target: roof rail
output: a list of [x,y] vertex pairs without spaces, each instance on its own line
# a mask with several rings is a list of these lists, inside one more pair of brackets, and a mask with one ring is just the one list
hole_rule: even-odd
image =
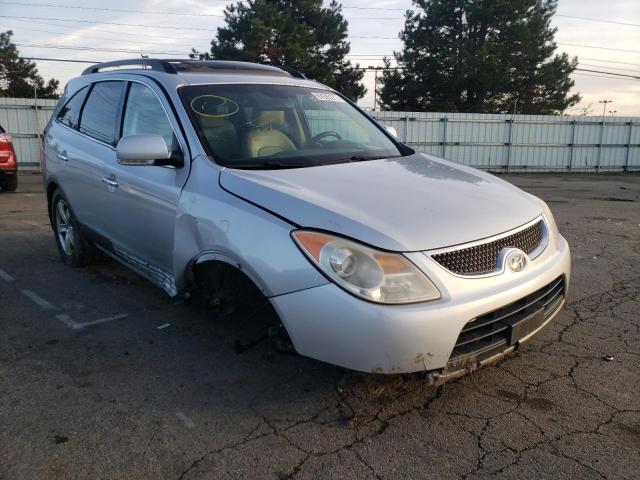
[[278,66],[280,69],[288,73],[292,76],[297,78],[306,79],[308,78],[303,73],[298,70],[291,67],[285,66]]
[[239,61],[217,60],[173,59],[136,58],[117,61],[105,62],[90,66],[83,71],[82,75],[98,73],[105,69],[121,67],[139,67],[143,69],[149,69],[166,73],[173,74],[181,72],[195,72],[210,73],[212,70],[220,72],[235,73],[245,72],[254,74],[277,75],[289,75],[293,77],[304,79],[307,78],[299,71],[290,67],[282,66],[276,66]]
[[82,75],[97,73],[106,68],[112,68],[124,66],[137,66],[148,67],[153,70],[162,71],[168,73],[176,73],[176,69],[172,65],[169,60],[157,59],[142,58],[138,59],[131,59],[116,61],[106,62],[93,65],[85,69],[82,73]]

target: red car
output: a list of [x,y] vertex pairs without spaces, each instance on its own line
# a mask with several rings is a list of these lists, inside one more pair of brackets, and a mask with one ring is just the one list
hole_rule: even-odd
[[11,136],[0,126],[0,189],[8,191],[12,191],[16,190],[18,184],[17,169],[17,161],[15,151],[13,147]]

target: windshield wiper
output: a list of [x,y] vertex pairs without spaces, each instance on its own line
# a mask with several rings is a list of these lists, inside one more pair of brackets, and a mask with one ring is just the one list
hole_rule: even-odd
[[266,161],[257,162],[233,164],[225,165],[229,168],[248,169],[277,169],[300,168],[314,166],[318,164],[311,162],[286,162],[271,160],[264,160]]
[[279,169],[302,168],[326,165],[364,161],[393,158],[397,158],[399,156],[369,156],[353,155],[348,157],[333,159],[322,160],[322,159],[299,161],[266,160],[258,162],[251,162],[225,165],[229,168],[248,169]]
[[395,158],[399,156],[367,156],[353,155],[347,159],[343,159],[353,162],[365,161],[374,160],[384,159]]

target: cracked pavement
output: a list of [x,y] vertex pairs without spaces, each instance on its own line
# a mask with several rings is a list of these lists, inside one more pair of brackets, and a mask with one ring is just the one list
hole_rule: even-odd
[[[437,388],[426,386],[419,375],[387,376],[354,373],[295,355],[279,355],[265,341],[239,355],[232,350],[235,339],[246,343],[262,334],[264,319],[241,312],[216,315],[195,303],[172,301],[151,284],[108,259],[76,271],[61,264],[47,220],[39,176],[23,176],[18,193],[0,193],[0,328],[0,479],[103,478],[187,479],[236,478],[316,479],[323,478],[514,478],[640,478],[640,175],[507,175],[510,181],[547,201],[572,249],[573,275],[566,308],[539,336],[500,362]],[[92,326],[73,330],[57,318],[62,314]],[[36,304],[23,290],[32,291],[50,305]]]

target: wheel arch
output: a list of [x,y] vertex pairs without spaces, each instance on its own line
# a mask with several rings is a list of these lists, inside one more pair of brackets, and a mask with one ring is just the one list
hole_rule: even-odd
[[65,197],[66,197],[63,190],[55,180],[51,180],[47,183],[46,190],[47,206],[47,210],[51,226],[53,227],[52,206],[53,196],[56,190],[60,190]]
[[263,280],[254,272],[249,268],[244,268],[242,262],[222,252],[214,251],[204,251],[199,254],[189,262],[185,277],[188,284],[193,285],[197,282],[197,272],[208,267],[223,265],[245,278],[266,298],[268,298],[268,290]]

